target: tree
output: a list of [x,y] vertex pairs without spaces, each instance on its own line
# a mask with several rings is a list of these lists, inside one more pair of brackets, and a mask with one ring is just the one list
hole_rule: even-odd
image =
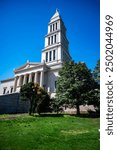
[[100,60],[98,60],[96,66],[93,71],[92,73],[95,81],[99,84],[100,84]]
[[23,85],[20,90],[20,99],[24,101],[29,101],[30,103],[29,112],[30,116],[31,114],[34,110],[34,107],[35,103],[34,105],[35,101],[35,97],[36,93],[34,84],[35,83],[31,82],[27,84],[25,84]]
[[87,67],[85,63],[80,63],[82,62],[76,63],[72,62],[69,62],[65,63],[65,64],[59,73],[60,78],[59,76],[57,83],[57,92],[56,96],[59,102],[59,104],[63,105],[64,104],[69,104],[73,107],[74,106],[76,106],[77,112],[77,114],[80,114],[80,111],[79,106],[86,103],[85,98],[84,100],[84,95],[90,91],[90,90],[94,89],[95,85],[95,82],[92,76],[91,72]]
[[29,112],[30,115],[36,111],[36,109],[38,113],[46,111],[45,109],[49,106],[49,101],[50,99],[48,93],[36,83],[31,82],[29,83],[28,83],[22,86],[20,90],[20,99],[26,101],[30,101],[30,105]]
[[37,101],[37,110],[38,114],[42,113],[43,112],[47,112],[51,111],[50,106],[50,97],[46,91],[42,88],[40,87],[38,90],[37,95],[37,99],[36,97]]
[[90,91],[89,92],[87,95],[87,100],[88,98],[87,104],[89,105],[93,105],[97,113],[98,112],[99,114],[100,110],[100,90],[101,89],[98,88],[94,89]]
[[95,81],[96,81],[97,85],[98,86],[94,88],[96,89],[90,91],[88,95],[89,97],[88,104],[90,105],[94,105],[95,108],[97,112],[100,112],[100,60],[98,60],[95,68],[94,69],[92,74]]

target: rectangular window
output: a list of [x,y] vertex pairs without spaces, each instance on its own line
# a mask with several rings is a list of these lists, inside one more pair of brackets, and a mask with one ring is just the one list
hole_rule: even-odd
[[50,32],[52,32],[52,25],[50,25]]
[[54,30],[54,23],[53,25],[53,32]]
[[56,35],[54,35],[54,43],[56,43]]
[[50,37],[48,37],[48,45],[50,45]]
[[53,44],[53,36],[51,36],[51,44]]
[[53,60],[55,60],[56,56],[55,50],[53,50]]
[[8,88],[3,88],[3,94],[6,94],[6,89]]
[[57,29],[57,22],[56,24],[56,31]]
[[49,54],[49,61],[53,60],[52,59],[52,51],[50,51]]
[[10,92],[11,93],[13,93],[13,87],[11,87]]
[[46,62],[48,62],[48,52],[46,52]]

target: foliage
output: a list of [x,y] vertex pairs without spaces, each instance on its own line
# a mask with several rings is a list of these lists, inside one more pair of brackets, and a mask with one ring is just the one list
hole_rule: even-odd
[[20,90],[20,99],[24,101],[30,101],[29,115],[30,114],[31,116],[31,114],[34,110],[35,105],[36,101],[35,102],[36,98],[35,100],[36,93],[36,89],[35,86],[33,82],[29,82],[31,83],[25,84],[23,85]]
[[35,83],[32,82],[28,83],[22,86],[20,92],[20,99],[25,101],[29,100],[30,102],[29,114],[32,115],[30,114],[35,112],[36,109],[39,114],[42,112],[47,111],[47,107],[49,107],[49,103],[50,99],[48,94],[47,93],[43,88],[39,87],[39,85]]
[[100,113],[100,89],[98,88],[96,89],[94,89],[90,91],[89,92],[87,95],[87,104],[90,105],[94,105],[95,109],[97,113]]
[[98,60],[96,66],[93,71],[93,73],[92,73],[95,80],[99,85],[100,83],[100,60]]
[[42,88],[41,87],[38,89],[37,98],[37,111],[39,115],[41,112],[49,112],[50,110],[49,105],[50,107],[50,97],[46,91]]
[[63,67],[59,73],[60,77],[58,78],[57,85],[57,92],[56,96],[58,100],[60,105],[67,104],[71,104],[72,106],[76,106],[77,110],[77,114],[79,114],[80,113],[79,106],[86,103],[86,101],[84,97],[86,97],[86,94],[88,94],[88,92],[94,89],[95,89],[96,84],[89,69],[87,67],[85,63],[80,63],[82,62],[76,63],[75,64],[72,60],[71,62],[67,62]]
[[50,106],[52,111],[55,112],[57,112],[58,115],[58,112],[63,111],[63,108],[61,106],[61,101],[60,101],[56,98],[51,98],[51,102]]
[[0,149],[3,150],[56,150],[99,150],[100,145],[99,136],[99,132],[98,130],[100,126],[99,122],[99,118],[81,118],[72,116],[56,117],[57,116],[53,117],[52,116],[48,117],[41,117],[35,116],[37,117],[26,115],[21,114],[16,114],[18,115],[12,115],[6,116],[4,120],[0,120]]

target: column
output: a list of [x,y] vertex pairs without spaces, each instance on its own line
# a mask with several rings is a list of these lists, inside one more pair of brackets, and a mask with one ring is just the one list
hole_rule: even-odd
[[23,84],[23,85],[26,84],[27,75],[24,75]]
[[13,89],[14,93],[16,91],[17,83],[17,78],[19,77],[15,77],[14,81],[14,85]]
[[44,71],[42,71],[40,75],[40,87],[43,87],[44,83]]
[[30,73],[29,76],[29,83],[32,82],[32,73]]
[[22,86],[21,85],[22,76],[19,76],[18,83],[17,87],[18,86]]
[[38,72],[35,72],[34,81],[34,83],[37,83],[38,81]]
[[49,86],[47,91],[48,91],[49,94],[50,92],[50,88]]

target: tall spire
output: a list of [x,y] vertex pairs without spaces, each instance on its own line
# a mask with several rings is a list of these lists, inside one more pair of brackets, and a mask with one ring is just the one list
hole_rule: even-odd
[[60,16],[59,10],[57,8],[56,11],[54,15],[52,16],[51,20],[58,19],[62,18]]
[[56,14],[58,12],[59,14],[59,11],[57,7],[56,9]]

